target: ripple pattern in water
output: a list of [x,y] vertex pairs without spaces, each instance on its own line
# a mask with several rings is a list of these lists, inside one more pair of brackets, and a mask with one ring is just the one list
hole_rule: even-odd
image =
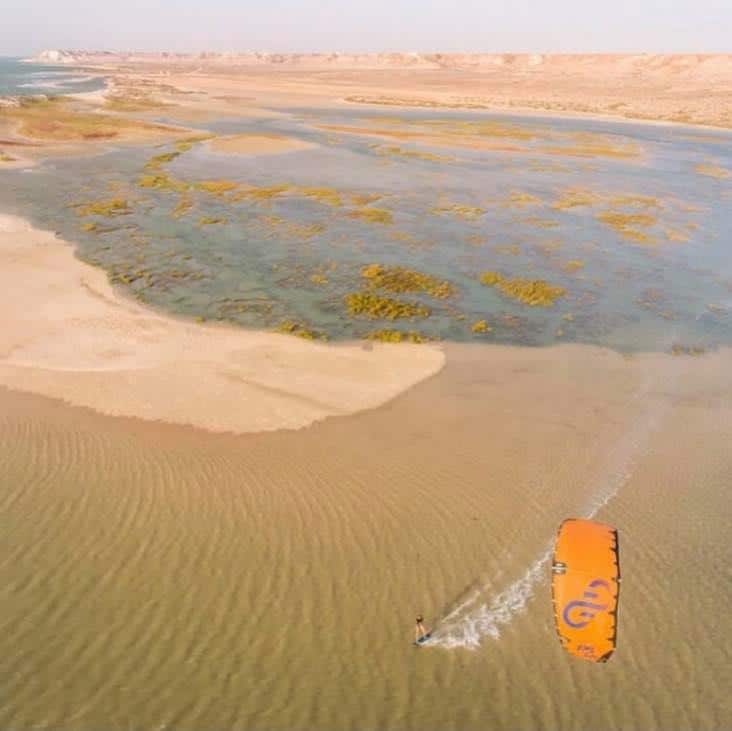
[[[729,698],[728,613],[717,611],[732,600],[722,567],[729,565],[729,437],[732,427],[728,362],[721,358],[628,360],[605,352],[533,350],[453,349],[445,372],[375,412],[327,421],[308,430],[236,438],[100,416],[30,396],[0,393],[0,600],[2,604],[0,726],[7,728],[116,729],[572,728],[722,729],[732,717]],[[521,579],[541,554],[563,516],[586,512],[622,466],[627,472],[618,492],[597,515],[620,528],[624,579],[617,655],[604,667],[569,661],[554,637],[547,571],[536,579],[521,606],[473,649],[414,649],[410,644],[412,616],[442,617],[476,591],[489,604]],[[645,430],[647,414],[663,416]],[[641,436],[625,449],[637,423]]]

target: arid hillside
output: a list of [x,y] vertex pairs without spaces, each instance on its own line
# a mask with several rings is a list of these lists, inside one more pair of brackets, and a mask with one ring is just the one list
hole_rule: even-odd
[[36,60],[138,73],[187,77],[190,88],[197,88],[204,78],[226,92],[241,91],[251,94],[305,95],[313,99],[377,105],[487,109],[567,114],[587,114],[732,128],[732,54],[639,54],[633,55],[611,54],[554,55],[532,54],[438,54],[399,53],[379,54],[274,54],[264,53],[218,54],[124,53],[68,51],[44,51]]

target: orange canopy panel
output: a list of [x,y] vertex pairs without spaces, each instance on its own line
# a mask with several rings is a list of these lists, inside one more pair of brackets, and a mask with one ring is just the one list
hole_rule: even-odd
[[606,662],[616,648],[617,616],[620,576],[618,550],[618,537],[616,529],[608,525],[584,519],[568,519],[563,522],[557,535],[552,570],[552,592],[557,632],[564,649],[572,655],[595,662]]

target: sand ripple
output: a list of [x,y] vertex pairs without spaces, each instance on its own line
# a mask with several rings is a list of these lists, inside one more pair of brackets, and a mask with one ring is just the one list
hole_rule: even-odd
[[[732,429],[729,352],[687,360],[662,356],[622,357],[594,348],[529,349],[451,348],[446,371],[373,412],[325,421],[307,430],[235,437],[105,416],[25,394],[0,391],[0,675],[3,679],[0,726],[7,728],[97,729],[158,728],[486,728],[721,728],[732,716],[728,696],[730,659],[723,638],[732,629],[722,608],[732,600],[723,567],[729,563],[729,439]],[[562,518],[592,509],[620,529],[624,579],[618,650],[609,665],[599,668],[567,659],[554,636],[546,565],[538,561]],[[496,602],[508,611],[469,653],[459,648],[415,650],[410,644],[412,615],[447,616],[477,592],[489,610]],[[500,599],[523,576],[531,587],[518,604]],[[601,491],[614,491],[609,502],[593,503]]]

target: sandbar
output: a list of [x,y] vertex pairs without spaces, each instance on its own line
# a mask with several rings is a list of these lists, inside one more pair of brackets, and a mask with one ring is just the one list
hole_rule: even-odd
[[443,368],[445,357],[439,347],[420,345],[360,344],[326,345],[276,333],[194,323],[154,312],[119,294],[109,283],[105,272],[75,258],[73,248],[50,232],[37,231],[21,218],[4,215],[0,217],[0,309],[5,323],[0,331],[0,386],[62,399],[107,414],[190,425],[213,431],[248,432],[303,427],[326,417],[377,407]]

